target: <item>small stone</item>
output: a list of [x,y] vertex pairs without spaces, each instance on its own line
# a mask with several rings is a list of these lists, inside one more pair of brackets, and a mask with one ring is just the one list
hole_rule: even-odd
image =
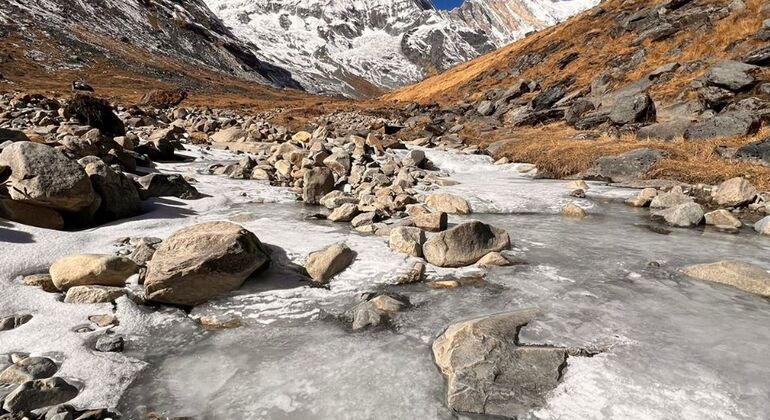
[[327,220],[334,222],[350,222],[359,212],[356,204],[352,203],[345,203],[334,209],[327,217]]
[[83,304],[108,303],[116,300],[126,294],[125,289],[119,287],[99,286],[76,286],[70,288],[66,293],[64,303]]
[[88,317],[89,321],[102,328],[107,327],[113,325],[117,325],[117,321],[114,315],[108,314],[100,314],[98,315],[92,315]]
[[396,277],[395,284],[410,284],[420,282],[422,281],[424,276],[425,270],[425,264],[421,262],[416,262],[409,271]]
[[229,329],[240,327],[242,323],[241,317],[234,314],[220,314],[218,315],[206,315],[200,317],[196,320],[201,327],[214,330]]
[[626,200],[625,203],[628,205],[635,207],[645,207],[649,206],[654,198],[658,195],[658,191],[654,188],[644,188],[635,196]]
[[506,266],[511,265],[511,261],[510,261],[504,256],[498,252],[491,252],[480,259],[477,263],[480,267],[502,266]]
[[567,188],[570,189],[575,190],[579,189],[584,191],[588,191],[590,187],[589,186],[584,180],[576,180],[567,184]]
[[5,331],[15,329],[28,322],[34,317],[30,314],[21,314],[0,318],[0,331]]
[[584,209],[573,203],[568,203],[561,208],[560,213],[563,216],[571,218],[583,218],[587,215]]
[[439,280],[435,281],[426,282],[426,286],[432,289],[453,289],[457,288],[461,286],[460,282],[455,280]]
[[34,274],[26,276],[22,279],[25,285],[30,286],[40,287],[46,292],[53,293],[59,291],[54,284],[50,274],[46,273],[42,273],[40,274]]
[[125,341],[123,337],[119,335],[105,334],[98,338],[95,344],[95,350],[102,352],[122,352],[124,349]]

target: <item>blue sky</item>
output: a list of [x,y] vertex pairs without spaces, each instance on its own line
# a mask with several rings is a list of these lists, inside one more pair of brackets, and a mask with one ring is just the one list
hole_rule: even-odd
[[434,5],[439,9],[450,9],[455,7],[461,4],[463,0],[433,0]]

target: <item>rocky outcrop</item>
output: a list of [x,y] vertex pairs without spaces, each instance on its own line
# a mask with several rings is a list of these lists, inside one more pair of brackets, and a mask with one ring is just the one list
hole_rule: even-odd
[[239,288],[250,275],[270,262],[270,258],[265,248],[255,235],[238,225],[228,222],[211,222],[191,226],[178,231],[162,242],[148,263],[144,287],[147,300],[180,305],[196,305],[222,294]]

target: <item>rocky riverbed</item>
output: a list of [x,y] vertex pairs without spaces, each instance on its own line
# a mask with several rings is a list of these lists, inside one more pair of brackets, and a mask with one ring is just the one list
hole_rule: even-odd
[[[74,211],[24,194],[4,198],[8,206],[22,203],[62,221],[62,225],[38,227],[0,219],[0,310],[0,397],[8,417],[24,413],[33,418],[168,418],[451,418],[471,413],[528,418],[759,418],[769,411],[767,376],[770,366],[761,356],[770,339],[765,327],[770,317],[765,228],[765,195],[740,178],[718,186],[667,185],[647,191],[595,182],[536,179],[533,165],[497,162],[449,134],[400,140],[390,136],[404,122],[353,112],[324,116],[295,133],[258,117],[245,117],[233,111],[177,109],[149,115],[130,110],[117,112],[129,129],[98,144],[96,158],[76,154],[90,130],[62,133],[64,114],[35,114],[38,138],[5,143],[0,159],[10,169],[10,191],[30,177],[14,177],[20,167],[39,171],[30,156],[50,156],[78,181],[63,190],[70,205],[87,194],[90,201]],[[121,215],[99,203],[131,190],[139,207]],[[37,183],[41,198],[52,184]],[[153,184],[151,177],[175,181]],[[611,162],[602,169],[624,168]]]

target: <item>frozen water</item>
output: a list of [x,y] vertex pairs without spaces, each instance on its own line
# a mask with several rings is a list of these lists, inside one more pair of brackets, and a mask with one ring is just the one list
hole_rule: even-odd
[[[83,232],[54,232],[10,224],[0,228],[0,238],[13,243],[0,249],[0,313],[33,312],[35,319],[16,330],[0,333],[0,353],[19,351],[52,355],[62,363],[62,375],[84,387],[75,403],[80,406],[117,406],[130,418],[141,418],[148,412],[201,418],[348,419],[455,418],[444,403],[444,382],[431,359],[430,344],[447,325],[471,317],[525,308],[538,308],[540,316],[521,331],[521,342],[584,348],[601,353],[593,357],[571,357],[563,380],[544,406],[530,415],[539,419],[670,418],[695,419],[758,419],[770,412],[770,363],[765,356],[770,349],[770,302],[725,286],[689,280],[679,274],[679,267],[734,257],[769,267],[770,242],[747,230],[736,236],[704,229],[674,230],[666,236],[648,229],[647,211],[624,207],[619,201],[634,192],[593,184],[587,200],[578,202],[589,210],[588,219],[564,220],[557,213],[560,203],[572,199],[564,181],[531,180],[516,171],[516,165],[493,165],[487,157],[428,151],[428,157],[461,184],[439,189],[468,197],[476,211],[489,211],[451,220],[479,219],[506,229],[511,235],[515,253],[528,261],[528,265],[489,269],[484,280],[452,290],[432,290],[423,285],[391,286],[392,273],[409,268],[414,259],[390,252],[384,238],[360,235],[343,226],[307,218],[318,208],[303,206],[286,190],[253,181],[240,181],[201,174],[209,161],[235,159],[226,151],[202,152],[190,152],[205,159],[191,163],[162,165],[162,169],[196,177],[198,190],[211,196],[195,201],[155,200],[143,216]],[[89,315],[109,311],[110,305],[67,305],[38,290],[19,285],[17,276],[42,269],[57,257],[78,252],[111,252],[114,239],[125,236],[166,236],[182,226],[217,219],[237,220],[272,247],[276,262],[264,278],[250,280],[240,290],[196,308],[190,316],[176,309],[154,310],[121,298],[116,307],[120,332],[129,338],[125,354],[105,355],[89,351],[89,336],[73,332]],[[390,328],[354,333],[336,317],[372,291],[386,291],[408,296],[413,306],[395,317]],[[343,240],[359,254],[353,265],[326,288],[312,288],[302,281],[297,268],[310,252]],[[242,327],[209,332],[196,327],[191,316],[228,313],[242,317]],[[477,267],[453,270],[429,267],[430,278],[469,277],[485,272]]]

